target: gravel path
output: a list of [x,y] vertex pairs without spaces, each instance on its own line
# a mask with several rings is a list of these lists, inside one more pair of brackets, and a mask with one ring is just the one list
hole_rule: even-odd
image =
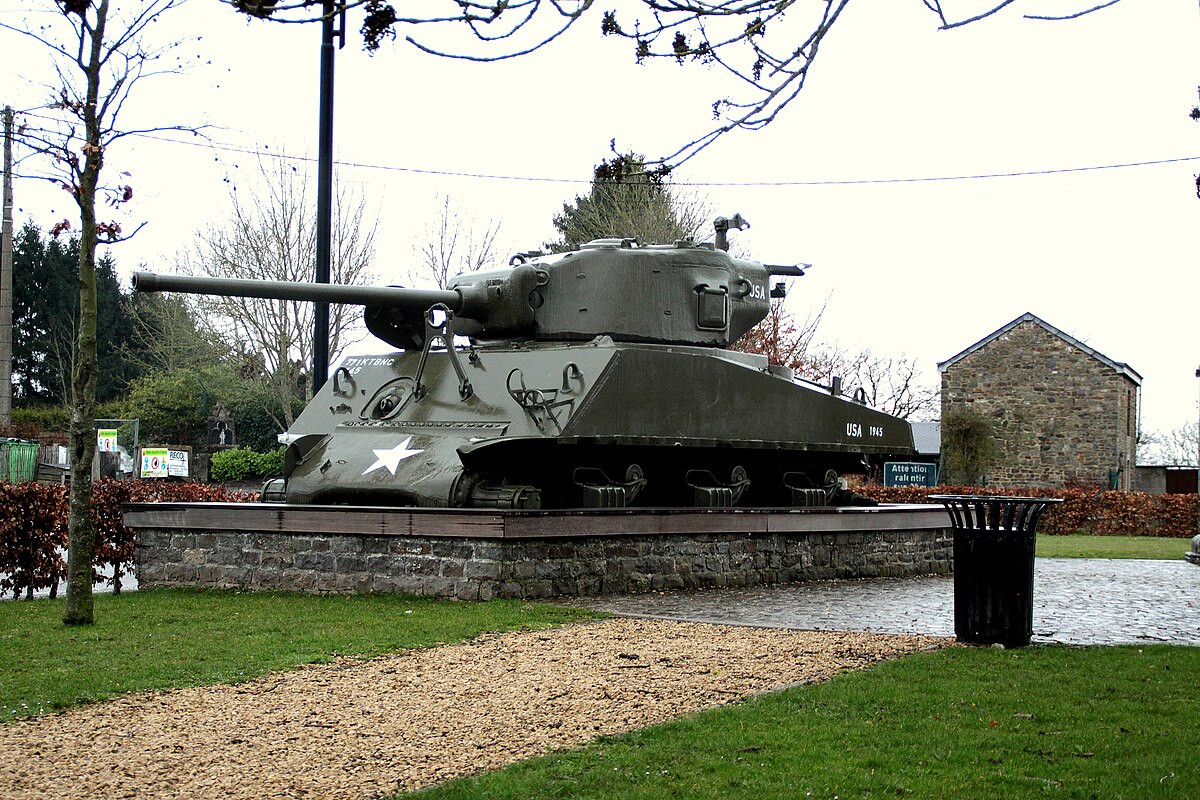
[[15,800],[38,798],[320,798],[324,800],[374,798],[497,767],[596,738],[654,724],[791,684],[824,680],[838,673],[948,642],[932,637],[761,629],[654,620],[614,619],[544,631],[487,635],[468,643],[365,660],[349,660],[272,674],[248,683],[134,695],[0,727],[0,797]]

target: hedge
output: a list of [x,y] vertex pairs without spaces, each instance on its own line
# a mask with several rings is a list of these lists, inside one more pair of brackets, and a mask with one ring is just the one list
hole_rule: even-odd
[[[68,513],[67,488],[61,485],[30,482],[13,484],[3,480],[0,484],[0,506],[7,511],[0,523],[0,594],[31,597],[35,591],[49,588],[51,597],[56,597],[58,582],[66,576],[65,554]],[[133,559],[134,535],[122,522],[122,504],[141,502],[243,502],[257,500],[257,494],[230,491],[221,486],[184,482],[102,479],[93,483],[92,518],[95,533],[93,581],[106,580],[119,594],[121,577],[128,574]],[[100,572],[106,566],[113,567],[113,576],[105,579]]]
[[54,597],[58,583],[66,574],[66,563],[61,554],[67,543],[67,496],[65,488],[57,484],[17,483],[2,481],[0,485],[0,506],[5,510],[0,522],[0,594],[12,593],[15,600],[24,590],[30,597],[34,591],[49,588]]
[[[70,406],[31,405],[12,408],[12,427],[13,435],[28,439],[36,439],[39,435],[47,433],[60,433],[65,435],[69,432],[71,412]],[[121,419],[127,410],[121,402],[109,402],[97,405],[95,417],[99,419]]]
[[857,493],[885,503],[928,503],[929,495],[946,494],[982,494],[1000,496],[1050,497],[1063,499],[1063,503],[1049,507],[1042,518],[1038,533],[1052,535],[1082,534],[1101,535],[1131,535],[1188,538],[1196,536],[1200,519],[1200,494],[1165,494],[1085,489],[1004,489],[952,486],[932,487],[890,487],[869,486],[856,488]]

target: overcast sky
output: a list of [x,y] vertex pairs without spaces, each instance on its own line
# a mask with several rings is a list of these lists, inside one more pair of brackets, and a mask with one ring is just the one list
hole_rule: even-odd
[[[740,238],[750,255],[770,263],[813,262],[816,268],[793,283],[788,306],[801,317],[827,303],[819,338],[921,360],[931,383],[941,362],[1028,311],[1143,374],[1143,428],[1171,430],[1197,418],[1199,347],[1196,307],[1200,288],[1194,232],[1200,212],[1193,175],[1200,171],[1200,124],[1187,119],[1200,82],[1200,10],[1195,0],[1131,0],[1072,22],[1023,21],[1019,12],[1063,11],[1092,5],[1088,0],[1027,0],[1012,12],[964,28],[942,32],[919,0],[856,0],[826,40],[803,93],[765,131],[727,135],[674,175],[723,215],[739,211],[753,224]],[[611,141],[650,155],[665,153],[707,129],[711,101],[736,89],[723,73],[696,66],[634,65],[628,43],[600,38],[598,16],[536,55],[491,66],[439,60],[397,43],[370,57],[362,52],[353,14],[349,45],[338,53],[335,136],[340,182],[359,187],[382,218],[377,269],[383,282],[405,281],[415,245],[444,193],[480,221],[498,219],[505,248],[530,249],[552,237],[551,216],[578,193]],[[212,0],[194,0],[158,29],[201,31],[200,62],[189,74],[147,82],[131,104],[127,124],[211,123],[214,147],[137,138],[109,153],[108,168],[130,170],[137,200],[130,219],[150,222],[134,240],[113,249],[120,267],[169,271],[198,228],[225,218],[230,188],[252,191],[256,159],[236,148],[315,158],[319,27],[248,23]],[[21,109],[44,101],[47,72],[42,55],[8,32],[0,32],[5,68],[0,100]],[[45,227],[74,212],[65,194],[34,181],[17,181],[17,224],[31,218]],[[4,20],[20,20],[26,4],[0,0]]]

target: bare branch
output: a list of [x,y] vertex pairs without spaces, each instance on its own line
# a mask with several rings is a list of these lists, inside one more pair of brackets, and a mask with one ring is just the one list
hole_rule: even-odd
[[122,235],[118,226],[115,232],[109,235],[104,235],[104,243],[107,245],[118,244],[130,240],[149,223],[143,220],[131,233]]
[[142,136],[168,132],[185,132],[200,136],[205,136],[204,132],[212,129],[216,126],[205,124],[197,126],[185,125],[173,125],[155,126],[144,128],[131,128],[113,132],[107,142],[110,143],[129,136]]
[[932,4],[926,3],[927,7],[934,11],[942,22],[941,29],[946,30],[965,26],[989,17],[1015,2],[1017,0],[1004,0],[1000,3],[971,17],[952,22],[948,20],[941,7],[942,3],[936,0]]
[[568,22],[552,35],[535,43],[525,49],[491,56],[481,56],[437,50],[422,44],[411,37],[406,37],[406,42],[425,53],[445,58],[483,63],[496,62],[530,54],[549,44],[567,31],[574,21]]
[[[198,232],[193,250],[181,256],[176,268],[187,274],[295,282],[314,280],[316,223],[306,175],[282,161],[259,158],[260,185],[251,192],[231,192],[232,212],[227,223]],[[245,344],[259,363],[259,380],[270,389],[276,403],[270,410],[289,426],[294,420],[292,399],[305,399],[312,342],[313,304],[279,300],[212,297],[198,301],[207,312],[202,320],[214,333]],[[365,200],[339,186],[336,199],[332,246],[332,282],[350,284],[370,282],[377,224],[367,212]],[[359,309],[336,304],[331,306],[331,360],[336,360],[349,342],[354,340]]]
[[0,29],[4,29],[32,39],[65,59],[78,63],[81,57],[80,53],[72,53],[67,51],[66,48],[53,40],[31,30],[15,26],[4,22],[0,22]]
[[412,249],[424,275],[411,274],[410,278],[416,283],[421,283],[424,276],[439,288],[445,288],[453,275],[478,271],[492,264],[497,258],[496,242],[500,229],[500,222],[488,219],[482,224],[464,214],[449,195],[442,197],[436,217],[426,224],[423,237]]
[[[736,79],[741,93],[711,103],[715,125],[654,163],[678,167],[731,131],[764,128],[800,94],[821,46],[851,0],[637,0],[633,9],[605,10],[601,16],[601,34],[631,41],[635,60],[670,59],[682,66],[691,63],[715,67]],[[352,0],[339,7],[366,9],[367,21],[363,27],[367,50],[375,50],[383,37],[395,38],[398,28],[410,28],[402,40],[426,54],[480,63],[495,62],[530,54],[559,39],[592,9],[595,0],[415,0],[400,6],[388,0]],[[980,22],[1016,5],[1017,0],[963,3],[973,10],[964,14],[953,0],[918,0],[938,21],[940,29],[950,30]],[[280,21],[311,21],[319,18],[321,0],[223,0],[248,15]],[[1027,14],[1030,19],[1073,19],[1114,5],[1120,0],[1080,0],[1095,4],[1075,13],[1058,16]],[[458,30],[466,41],[450,44],[444,35],[431,42],[425,31]]]
[[1076,19],[1116,4],[1122,0],[1109,0],[1106,2],[1102,3],[1081,11],[1066,15],[1051,16],[1045,15],[1025,15],[1026,19],[1036,20],[1057,21]]

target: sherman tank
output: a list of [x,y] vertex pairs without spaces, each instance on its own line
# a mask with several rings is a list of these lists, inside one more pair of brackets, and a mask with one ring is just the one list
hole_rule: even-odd
[[849,505],[858,501],[838,475],[861,472],[889,457],[910,457],[914,451],[908,423],[867,406],[862,396],[796,379],[790,370],[769,364],[765,356],[730,350],[730,346],[768,315],[771,300],[785,291],[773,278],[802,276],[806,266],[770,266],[728,253],[728,231],[746,226],[738,215],[716,220],[714,242],[643,245],[632,239],[599,239],[565,254],[516,256],[509,268],[459,275],[443,290],[199,278],[135,273],[135,289],[363,305],[367,330],[396,351],[345,358],[286,433],[285,477],[264,487],[264,499],[295,503],[504,509]]

